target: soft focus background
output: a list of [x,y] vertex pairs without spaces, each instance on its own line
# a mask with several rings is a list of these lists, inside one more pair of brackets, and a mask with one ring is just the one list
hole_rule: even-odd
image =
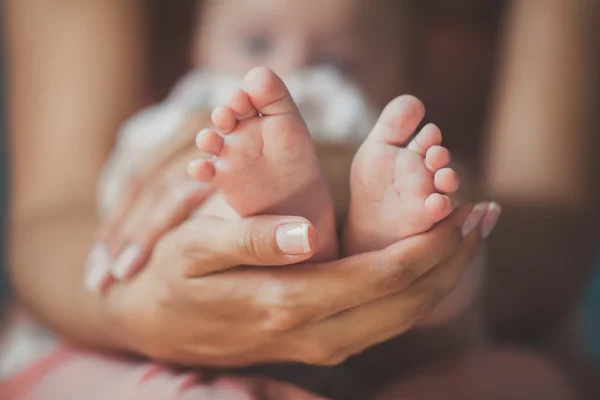
[[[7,216],[7,176],[8,172],[7,163],[7,150],[5,118],[5,90],[4,57],[0,57],[0,224],[0,275],[0,296],[8,290],[8,286],[6,276],[6,268],[4,268],[5,260],[5,240]],[[4,52],[0,43],[0,52]]]
[[[452,150],[454,157],[471,165],[483,166],[486,161],[485,136],[480,133],[487,129],[495,82],[500,64],[502,28],[507,16],[508,0],[414,0],[419,23],[418,44],[414,48],[415,64],[411,80],[414,85],[413,94],[422,99],[428,108],[428,120],[435,121],[445,132],[444,144]],[[147,66],[147,92],[145,104],[161,100],[172,86],[175,80],[189,68],[191,38],[195,15],[192,11],[197,1],[181,0],[168,2],[163,0],[148,0],[149,48]],[[555,336],[574,338],[577,346],[600,363],[600,260],[596,272],[589,280],[588,287],[576,306],[566,305],[565,313],[570,315],[563,330]],[[530,327],[525,321],[521,326],[506,328],[500,319],[491,322],[500,342],[517,342],[537,348],[545,348],[548,342],[559,358],[564,354],[563,344],[553,344],[561,340],[540,335],[532,323]],[[7,161],[10,154],[6,154],[5,104],[7,100],[3,94],[0,104],[0,212],[2,227],[2,260],[6,260],[4,250],[7,213]],[[590,80],[595,98],[590,100],[592,122],[587,125],[593,130],[595,146],[600,140],[600,61],[597,52],[590,57],[595,64],[590,70],[595,79]],[[595,186],[591,191],[597,195],[600,189],[600,171],[597,162],[590,164],[591,175],[595,177]],[[508,252],[516,249],[498,241],[490,244],[492,252]],[[595,50],[600,48],[600,20],[595,30],[588,34],[596,40]],[[497,293],[492,291],[485,300],[490,303],[511,295]],[[1,268],[0,293],[6,293],[7,286],[5,268]],[[561,244],[576,251],[581,244],[567,239]],[[4,91],[3,56],[0,60],[0,90]],[[580,363],[565,355],[564,363],[573,362],[573,368],[579,368]],[[581,364],[592,365],[592,370],[600,371],[600,364],[595,366],[587,359]],[[531,276],[532,282],[544,281],[545,276]],[[507,314],[504,309],[491,307],[500,316]],[[539,253],[539,263],[546,262],[544,254]],[[519,307],[507,301],[508,307],[513,310]],[[600,252],[600,237],[595,237],[597,247]],[[598,230],[589,228],[590,236]],[[511,229],[520,226],[513,221]],[[543,210],[540,211],[538,218],[543,219]],[[591,260],[589,270],[593,270],[594,266]],[[589,151],[600,149],[597,145]],[[492,271],[489,279],[496,277]],[[473,190],[478,194],[485,191]]]

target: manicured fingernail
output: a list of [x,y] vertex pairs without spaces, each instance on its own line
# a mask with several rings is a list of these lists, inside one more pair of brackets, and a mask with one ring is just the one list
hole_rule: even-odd
[[108,249],[103,245],[96,245],[92,248],[85,267],[85,277],[84,284],[87,290],[94,292],[98,292],[108,275],[111,261]]
[[137,259],[139,257],[140,251],[139,247],[136,245],[128,245],[120,254],[117,259],[111,271],[114,278],[118,280],[122,279],[128,275],[134,263]]
[[483,217],[487,209],[487,205],[484,203],[480,203],[475,206],[467,217],[464,223],[462,228],[462,232],[463,236],[466,236],[474,230],[477,226]]
[[502,212],[502,208],[499,204],[495,202],[491,202],[488,206],[487,211],[483,219],[482,224],[482,234],[484,238],[488,237],[494,229],[497,223]]
[[284,224],[279,227],[276,232],[276,242],[280,250],[284,253],[290,255],[297,255],[306,254],[311,251],[311,245],[309,237],[309,225],[305,223],[293,223],[291,224]]

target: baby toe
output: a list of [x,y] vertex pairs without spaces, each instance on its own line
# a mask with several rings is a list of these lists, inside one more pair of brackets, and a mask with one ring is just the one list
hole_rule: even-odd
[[460,178],[458,174],[453,169],[449,168],[444,168],[439,170],[435,173],[434,180],[434,185],[437,191],[444,193],[450,194],[455,192],[459,189],[460,185]]
[[195,179],[200,182],[210,182],[214,178],[215,174],[215,167],[210,161],[206,160],[194,160],[189,163],[187,169],[188,174]]
[[424,126],[419,133],[412,139],[407,148],[423,157],[424,157],[429,149],[433,146],[440,145],[442,142],[442,135],[441,130],[434,124],[430,123]]
[[452,213],[454,208],[454,204],[451,198],[446,195],[443,195],[438,193],[434,193],[429,196],[425,201],[425,208],[427,212],[435,221],[439,221],[445,218]]
[[216,156],[220,154],[224,144],[224,140],[215,130],[211,129],[204,129],[196,136],[196,144],[199,149],[211,155]]
[[451,156],[449,150],[444,147],[436,145],[429,148],[426,153],[425,158],[425,163],[427,167],[431,172],[435,172],[443,168],[448,167],[451,161]]
[[366,140],[379,142],[394,146],[404,146],[417,128],[425,114],[425,107],[421,101],[414,97],[409,95],[404,95],[396,98],[389,103],[382,112],[376,124]]
[[230,107],[222,106],[216,108],[213,112],[211,116],[212,121],[219,130],[224,134],[228,134],[232,132],[236,127],[238,122],[234,112]]
[[244,80],[244,88],[254,108],[262,115],[274,115],[291,114],[297,112],[297,108],[287,88],[284,83],[274,72],[267,68],[263,67],[257,67],[250,71],[246,76]]
[[228,104],[230,108],[234,111],[235,117],[239,120],[241,120],[257,116],[258,112],[250,100],[247,93],[241,89],[237,89],[231,96]]

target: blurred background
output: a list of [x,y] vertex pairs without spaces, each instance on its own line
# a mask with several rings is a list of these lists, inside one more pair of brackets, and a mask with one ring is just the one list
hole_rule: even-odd
[[[411,19],[416,28],[410,48],[411,67],[403,83],[405,90],[422,99],[427,107],[427,120],[436,122],[445,134],[444,143],[465,170],[466,182],[465,197],[469,199],[494,198],[506,207],[503,219],[486,250],[491,260],[482,302],[488,318],[490,332],[498,343],[514,343],[541,351],[559,361],[585,391],[595,394],[600,377],[600,239],[598,232],[600,169],[597,155],[600,133],[600,24],[597,0],[578,0],[585,23],[575,20],[556,27],[555,37],[563,37],[570,45],[557,50],[556,63],[569,58],[572,48],[582,49],[583,56],[563,69],[541,63],[539,54],[552,53],[552,45],[561,46],[561,41],[535,41],[536,31],[526,29],[528,19],[537,21],[546,6],[561,0],[529,1],[530,9],[507,0],[415,0],[410,5]],[[139,107],[162,100],[178,78],[191,68],[197,2],[189,0],[170,1],[146,0],[144,4],[146,28],[143,95]],[[10,101],[3,81],[11,81],[0,69],[3,97],[0,106],[2,166],[0,176],[3,232],[6,232],[10,151],[7,142],[14,133],[7,129],[5,107]],[[576,109],[564,113],[565,119],[555,123],[551,121],[572,103],[555,105],[549,98],[577,99]],[[563,170],[551,173],[558,181],[546,184],[544,171],[554,169],[559,160],[575,160]],[[552,88],[526,84],[556,70],[556,75],[547,79]],[[526,102],[535,98],[538,86],[545,100],[538,108]],[[569,30],[578,25],[587,27],[579,37]],[[4,266],[3,291],[7,293],[8,284]],[[532,265],[531,272],[524,272],[522,265]],[[530,306],[523,306],[523,298],[532,301]],[[556,145],[545,145],[544,137]],[[558,128],[547,130],[547,123]],[[519,8],[524,15],[515,16]],[[6,260],[4,244],[2,260]]]

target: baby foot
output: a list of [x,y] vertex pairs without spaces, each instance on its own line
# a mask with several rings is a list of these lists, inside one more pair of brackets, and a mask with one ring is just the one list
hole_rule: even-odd
[[286,87],[279,77],[266,68],[256,68],[246,75],[243,89],[233,93],[227,105],[213,110],[212,121],[223,136],[211,129],[202,130],[197,138],[197,146],[205,152],[214,156],[212,160],[196,160],[189,165],[189,173],[200,182],[210,182],[218,188],[229,205],[242,217],[263,214],[302,216],[311,221],[318,233],[318,244],[312,260],[319,261],[336,258],[337,254],[337,242],[333,206],[329,191],[321,171],[316,153],[306,126]]
[[442,140],[441,131],[433,124],[427,125],[408,143],[413,134],[424,116],[424,107],[420,101],[410,96],[401,96],[389,103],[382,113],[374,128],[355,156],[351,170],[351,199],[347,223],[344,234],[344,252],[348,255],[381,249],[401,239],[425,232],[435,224],[449,215],[454,209],[453,201],[447,195],[459,189],[459,177],[453,169],[447,168],[450,162],[450,152],[440,145]]

